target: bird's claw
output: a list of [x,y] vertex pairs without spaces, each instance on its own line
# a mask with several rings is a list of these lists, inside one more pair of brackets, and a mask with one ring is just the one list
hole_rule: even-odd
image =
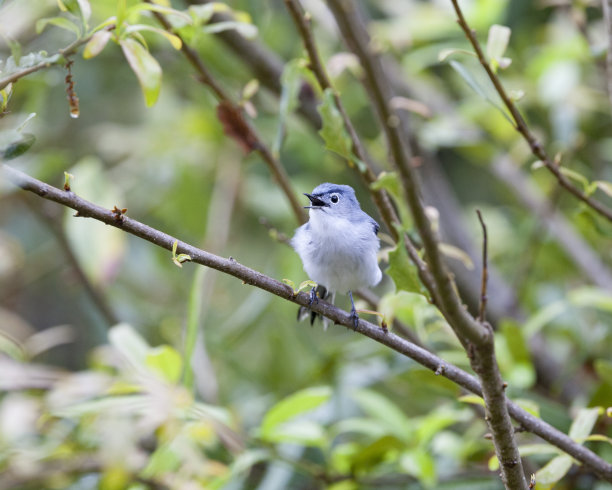
[[308,302],[309,307],[312,306],[313,303],[318,303],[318,297],[316,293],[316,289],[317,288],[313,287],[310,292],[310,296],[309,303]]
[[353,324],[353,330],[356,331],[358,327],[359,321],[359,317],[356,310],[353,308],[352,307],[350,314],[350,318]]

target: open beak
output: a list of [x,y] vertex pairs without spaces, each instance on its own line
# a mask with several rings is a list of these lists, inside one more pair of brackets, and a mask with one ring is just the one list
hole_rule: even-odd
[[329,205],[319,198],[313,195],[306,193],[303,194],[308,197],[311,203],[311,206],[305,206],[305,209],[315,208],[314,209],[325,207],[328,207]]

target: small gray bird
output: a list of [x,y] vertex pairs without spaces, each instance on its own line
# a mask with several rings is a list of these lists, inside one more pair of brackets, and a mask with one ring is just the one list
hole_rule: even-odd
[[[352,303],[351,316],[356,329],[358,324],[358,317],[351,292],[359,287],[374,286],[380,282],[382,274],[377,261],[377,252],[380,246],[378,236],[379,224],[361,209],[351,186],[323,183],[315,188],[311,194],[305,193],[310,201],[308,222],[297,229],[290,243],[302,260],[304,269],[310,279],[327,289],[332,303],[336,292],[348,293]],[[315,287],[311,292],[311,303],[317,301]]]

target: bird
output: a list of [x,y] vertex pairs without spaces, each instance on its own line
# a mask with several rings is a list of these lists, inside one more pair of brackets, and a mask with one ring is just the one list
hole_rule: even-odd
[[[304,208],[309,209],[309,221],[297,229],[290,243],[301,259],[305,271],[311,280],[318,284],[318,290],[312,287],[310,305],[318,300],[317,290],[323,299],[329,299],[332,304],[336,293],[348,294],[351,301],[351,320],[356,331],[359,318],[355,307],[352,292],[358,288],[374,286],[382,280],[382,272],[378,264],[377,253],[380,247],[378,232],[380,228],[377,222],[361,209],[353,188],[349,186],[323,182],[310,193],[304,193],[311,203]],[[311,320],[312,325],[316,314],[312,313]],[[304,312],[301,307],[298,317]]]

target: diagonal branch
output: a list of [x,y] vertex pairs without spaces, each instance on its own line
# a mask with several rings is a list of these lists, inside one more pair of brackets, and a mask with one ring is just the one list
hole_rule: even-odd
[[[104,208],[79,197],[70,191],[64,191],[40,181],[6,165],[1,165],[1,169],[5,177],[15,185],[46,199],[76,210],[76,216],[91,218],[141,238],[169,251],[172,249],[175,238],[129,217]],[[349,313],[321,300],[309,306],[310,295],[306,293],[295,294],[289,286],[239,263],[231,257],[227,259],[210,253],[178,240],[177,252],[189,254],[193,262],[209,267],[242,280],[246,284],[252,285],[287,300],[302,306],[306,306],[337,323],[353,330],[353,321]],[[367,321],[360,319],[356,331],[412,359],[423,366],[441,375],[473,393],[482,396],[482,387],[478,380],[473,376],[420,347]],[[507,406],[512,417],[525,428],[578,460],[602,478],[612,482],[612,464],[607,463],[595,454],[566,435],[508,400],[504,399],[501,404]]]
[[521,134],[529,146],[532,152],[554,176],[560,185],[577,198],[605,218],[612,222],[612,210],[586,194],[573,184],[563,173],[560,165],[551,159],[541,144],[529,128],[514,102],[507,93],[499,78],[490,66],[478,41],[474,30],[469,27],[457,0],[451,0],[457,16],[457,21],[473,48],[480,63],[483,67],[496,90],[512,117],[515,129]]
[[500,464],[502,479],[506,488],[528,488],[505,401],[504,386],[496,361],[492,329],[488,325],[479,323],[467,312],[458,294],[444,262],[438,244],[438,238],[427,217],[420,193],[420,186],[411,160],[411,156],[403,137],[407,132],[400,119],[390,106],[390,102],[394,95],[380,58],[372,50],[369,35],[360,17],[356,2],[329,0],[328,4],[333,13],[344,40],[359,59],[364,73],[364,83],[371,101],[376,110],[393,159],[402,181],[405,197],[425,249],[427,262],[436,286],[436,298],[439,302],[439,307],[468,353],[472,366],[481,380],[487,415],[487,420],[491,430],[496,453]]

